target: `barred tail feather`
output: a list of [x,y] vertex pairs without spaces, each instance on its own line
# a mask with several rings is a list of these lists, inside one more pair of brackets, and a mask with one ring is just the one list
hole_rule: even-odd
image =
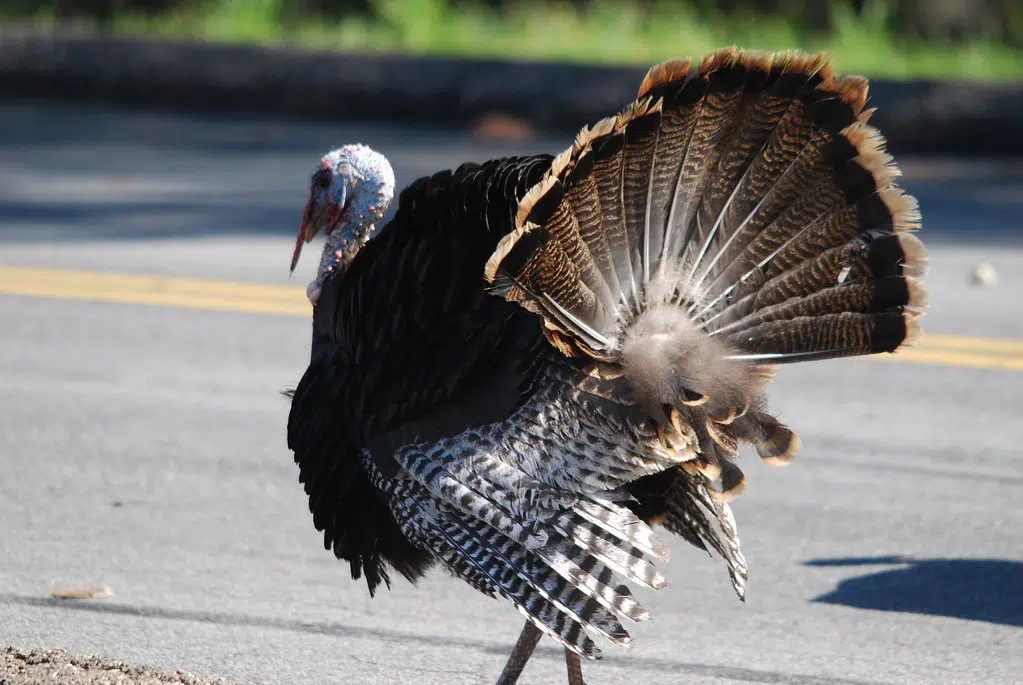
[[627,586],[614,583],[616,570],[628,579],[663,588],[664,581],[643,558],[637,549],[616,544],[605,534],[567,512],[562,519],[569,523],[563,528],[555,523],[548,545],[532,551],[483,521],[432,497],[413,481],[407,481],[396,487],[391,504],[409,537],[428,545],[434,556],[453,573],[488,595],[499,594],[513,602],[517,608],[544,632],[574,651],[591,658],[597,658],[600,653],[589,634],[598,636],[615,644],[628,645],[631,639],[621,624],[622,619],[641,621],[649,618],[649,614],[634,598]]
[[[652,69],[641,87],[639,98],[616,116],[581,132],[573,145],[555,159],[547,176],[521,199],[515,231],[502,240],[484,271],[499,293],[544,315],[548,328],[566,334],[579,352],[603,359],[615,358],[624,339],[622,332],[642,313],[666,301],[683,306],[702,332],[713,333],[746,291],[773,287],[770,281],[787,276],[828,251],[895,234],[900,249],[887,251],[887,263],[872,263],[872,271],[844,275],[841,282],[806,284],[801,295],[806,297],[825,287],[869,284],[878,271],[896,277],[920,274],[923,255],[920,242],[900,235],[916,229],[920,221],[915,201],[894,186],[899,170],[884,149],[883,135],[867,123],[872,110],[866,109],[867,83],[860,77],[834,75],[821,56],[790,54],[772,55],[726,50],[711,54],[691,74],[687,63],[671,62]],[[777,358],[798,361],[826,350],[796,349]],[[871,315],[913,307],[908,301],[866,312]],[[756,311],[753,300],[742,302],[744,316]],[[858,354],[892,346],[859,346]],[[913,338],[910,325],[900,345]]]
[[576,512],[569,511],[551,525],[560,534],[629,580],[651,589],[662,589],[667,586],[667,581],[640,549],[621,539],[622,535],[610,533],[602,527],[591,523]]
[[[520,198],[514,230],[501,240],[483,272],[496,293],[542,316],[544,334],[562,353],[620,367],[637,403],[656,421],[663,450],[683,463],[671,470],[701,479],[717,504],[726,502],[745,488],[743,473],[731,461],[742,442],[752,443],[766,463],[785,464],[800,443],[794,433],[766,412],[764,388],[777,364],[896,351],[918,339],[927,297],[921,280],[926,264],[926,248],[914,234],[921,224],[917,202],[895,185],[900,173],[879,131],[869,124],[866,79],[835,74],[821,55],[770,54],[729,49],[710,54],[694,68],[689,60],[668,62],[650,69],[635,100],[618,114],[580,132],[572,146],[556,157],[544,178]],[[715,546],[727,558],[736,559],[724,535]],[[679,533],[691,540],[707,540],[702,534]],[[724,512],[718,512],[724,529],[731,525]]]
[[462,515],[456,510],[427,496],[410,494],[392,499],[392,505],[413,539],[423,540],[417,527],[444,541],[444,546],[454,551],[454,564],[442,550],[433,550],[435,557],[453,572],[474,584],[481,584],[508,599],[541,630],[578,653],[593,657],[600,653],[579,619],[580,610],[586,606],[591,611],[585,626],[605,634],[611,639],[622,641],[624,630],[609,612],[596,612],[583,601],[571,596],[572,586],[550,577],[556,573],[547,566],[538,569],[534,557],[516,542],[500,535],[497,531]]
[[[651,559],[667,557],[665,546],[652,538],[648,525],[614,501],[628,496],[614,491],[596,492],[593,496],[545,486],[514,466],[515,462],[488,449],[467,457],[441,440],[430,447],[407,446],[394,453],[400,467],[397,477],[384,477],[367,451],[363,463],[376,487],[387,494],[396,519],[409,539],[424,547],[451,572],[488,595],[507,598],[540,629],[572,650],[593,659],[600,655],[593,638],[598,637],[620,645],[629,645],[630,638],[621,621],[640,621],[650,617],[619,579],[658,589],[667,585]],[[477,436],[480,446],[498,447]]]

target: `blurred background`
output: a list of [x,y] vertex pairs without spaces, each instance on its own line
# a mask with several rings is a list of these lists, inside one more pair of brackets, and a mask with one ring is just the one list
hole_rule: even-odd
[[641,64],[675,55],[682,44],[689,55],[732,43],[763,49],[825,49],[833,54],[838,68],[875,76],[998,79],[1023,79],[1023,2],[1019,0],[559,0],[550,3],[534,0],[1,0],[0,13],[6,20],[87,31],[333,47],[337,49],[547,59],[623,64]]

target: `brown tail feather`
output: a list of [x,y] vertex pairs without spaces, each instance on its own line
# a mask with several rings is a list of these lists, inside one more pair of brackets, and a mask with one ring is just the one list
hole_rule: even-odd
[[735,336],[762,323],[793,319],[799,317],[814,317],[845,312],[868,313],[883,312],[900,308],[919,310],[925,305],[925,296],[917,279],[893,275],[869,281],[845,285],[841,284],[819,290],[804,297],[790,299],[778,304],[760,309],[746,317],[715,330],[713,334]]
[[847,312],[769,322],[753,327],[727,337],[728,342],[747,351],[742,358],[772,361],[804,361],[892,352],[904,344],[913,344],[921,333],[915,318],[898,310],[874,314],[864,314]]
[[[714,312],[709,309],[701,315],[704,329],[713,334],[758,311],[778,305],[788,300],[807,297],[845,282],[862,284],[890,276],[918,277],[922,275],[923,247],[915,236],[907,233],[895,234],[871,231],[863,234],[847,243],[827,250],[766,281],[762,270],[752,272],[758,278],[749,278],[729,293],[730,304]],[[917,299],[923,300],[922,292]]]
[[[666,486],[653,494],[652,515],[695,544],[708,541],[694,516],[673,497],[695,498],[699,483],[724,528],[733,526],[724,501],[741,491],[746,480],[732,462],[740,442],[752,443],[767,463],[786,463],[798,447],[798,437],[765,411],[763,389],[776,363],[890,352],[917,339],[925,295],[920,282],[925,262],[924,246],[912,233],[920,224],[915,200],[894,186],[899,173],[879,132],[868,124],[867,82],[860,77],[835,75],[819,55],[747,53],[731,49],[710,54],[694,70],[690,61],[672,61],[653,67],[641,84],[637,100],[615,115],[581,131],[571,147],[556,158],[545,178],[520,199],[514,230],[500,242],[484,271],[495,292],[541,315],[548,340],[567,355],[589,357],[622,370],[642,407],[657,419],[663,448],[688,455],[676,474],[676,489]],[[725,558],[742,559],[732,534],[710,542]]]
[[[640,88],[640,98],[617,115],[580,132],[573,146],[556,159],[547,177],[521,199],[516,230],[504,239],[487,266],[486,275],[500,293],[543,315],[550,331],[563,333],[559,343],[600,359],[613,360],[623,332],[637,315],[660,302],[685,304],[688,312],[708,333],[752,314],[768,302],[749,297],[758,289],[780,292],[771,279],[782,277],[790,289],[799,277],[790,275],[829,250],[862,241],[868,230],[882,235],[913,230],[919,222],[914,200],[892,186],[898,172],[883,149],[883,137],[867,123],[865,79],[835,76],[819,56],[761,54],[726,50],[711,54],[690,74],[688,62],[670,62],[651,69]],[[804,297],[839,284],[817,279],[799,286]],[[860,273],[845,273],[843,284],[864,286]],[[821,350],[799,349],[786,360],[802,360]],[[856,267],[855,259],[839,268]]]

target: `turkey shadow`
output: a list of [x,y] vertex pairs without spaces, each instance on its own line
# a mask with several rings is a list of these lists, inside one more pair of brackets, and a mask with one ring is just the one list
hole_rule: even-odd
[[895,567],[840,581],[834,590],[817,597],[811,601],[867,609],[952,617],[1012,626],[1023,627],[1023,562],[997,559],[917,559],[898,556],[822,559],[807,561],[804,565],[817,567],[886,565]]

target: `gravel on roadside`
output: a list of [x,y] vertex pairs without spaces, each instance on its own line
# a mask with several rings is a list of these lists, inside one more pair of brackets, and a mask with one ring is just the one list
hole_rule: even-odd
[[62,649],[21,649],[8,646],[4,649],[0,666],[0,685],[190,685],[232,685],[231,681],[218,677],[204,677],[182,670],[157,669],[108,657],[74,655]]

